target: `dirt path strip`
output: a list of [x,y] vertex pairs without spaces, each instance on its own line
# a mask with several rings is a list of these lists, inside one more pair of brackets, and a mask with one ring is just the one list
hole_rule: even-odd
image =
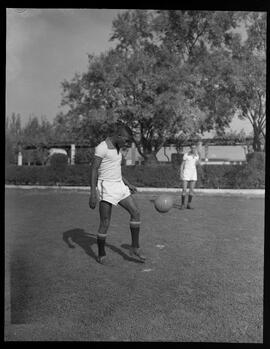
[[[199,194],[206,195],[244,195],[265,196],[265,189],[203,189],[199,188],[195,190],[197,195],[201,195]],[[61,190],[90,191],[90,186],[53,186],[31,185],[5,185],[5,189],[46,189]],[[137,187],[139,193],[147,193],[168,192],[175,193],[181,191],[181,188],[155,188]]]

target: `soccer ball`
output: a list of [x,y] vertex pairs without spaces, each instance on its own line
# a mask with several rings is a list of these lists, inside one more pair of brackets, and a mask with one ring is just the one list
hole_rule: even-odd
[[174,203],[174,199],[172,195],[165,194],[163,194],[158,197],[158,198],[155,199],[154,204],[155,208],[158,212],[163,213],[167,212],[172,208]]

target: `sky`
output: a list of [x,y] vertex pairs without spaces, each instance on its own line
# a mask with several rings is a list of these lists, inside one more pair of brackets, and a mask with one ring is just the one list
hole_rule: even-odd
[[[113,9],[20,9],[8,8],[7,14],[6,59],[6,113],[9,117],[13,112],[21,115],[22,124],[26,123],[31,115],[45,118],[51,122],[62,109],[61,104],[61,83],[65,80],[71,80],[75,74],[85,72],[88,65],[88,54],[99,54],[113,47],[115,43],[109,41],[112,30],[112,21],[121,10]],[[248,121],[241,121],[235,118],[231,125],[231,129],[237,131],[243,129],[247,133],[251,133],[252,127]]]

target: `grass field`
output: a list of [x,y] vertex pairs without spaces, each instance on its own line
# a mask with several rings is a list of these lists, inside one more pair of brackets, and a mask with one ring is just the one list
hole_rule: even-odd
[[128,250],[130,239],[128,214],[121,208],[114,208],[107,243],[108,265],[100,265],[94,260],[97,251],[95,239],[90,235],[96,233],[98,226],[98,210],[89,210],[87,193],[73,192],[6,189],[5,206],[5,315],[5,341],[158,341],[263,343],[263,260],[264,238],[264,198],[199,196],[194,199],[195,210],[182,210],[172,209],[168,214],[160,214],[155,211],[151,201],[153,194],[136,194],[142,217],[141,245],[148,258],[145,264],[139,263],[129,257]]

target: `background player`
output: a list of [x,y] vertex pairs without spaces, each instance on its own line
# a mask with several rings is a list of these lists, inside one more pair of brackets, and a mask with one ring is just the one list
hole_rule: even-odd
[[130,254],[144,263],[145,258],[139,249],[140,215],[140,211],[134,198],[131,194],[137,191],[136,187],[129,183],[122,175],[121,170],[122,154],[120,149],[129,146],[133,138],[131,130],[127,127],[122,125],[117,125],[112,136],[108,137],[95,148],[95,152],[91,174],[91,192],[89,200],[89,205],[92,210],[96,207],[97,199],[99,198],[99,205],[100,223],[97,236],[98,254],[97,262],[103,263],[106,255],[105,248],[105,242],[111,218],[112,205],[120,205],[129,212],[130,216],[131,247]]
[[200,156],[198,151],[196,145],[191,145],[190,147],[190,151],[184,154],[182,164],[181,162],[180,171],[180,178],[182,181],[183,185],[180,210],[181,209],[185,207],[185,204],[188,184],[189,184],[189,191],[187,207],[189,209],[193,208],[190,205],[193,197],[194,195],[194,190],[197,179],[197,170],[196,166],[199,162],[200,160]]

